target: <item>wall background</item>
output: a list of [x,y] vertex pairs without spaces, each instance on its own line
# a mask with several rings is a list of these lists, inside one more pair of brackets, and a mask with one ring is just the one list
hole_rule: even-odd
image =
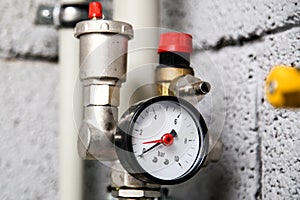
[[[223,68],[222,76],[226,90],[227,115],[222,134],[224,152],[221,161],[206,168],[192,180],[179,186],[173,186],[169,193],[178,199],[204,199],[211,200],[224,199],[228,200],[251,199],[300,199],[300,110],[273,109],[265,100],[263,89],[264,79],[273,65],[280,64],[300,66],[300,2],[296,0],[255,0],[251,1],[241,0],[189,0],[185,1],[175,0],[161,0],[161,26],[193,34],[197,42],[192,60],[202,71],[210,67],[208,58],[204,53],[204,49],[214,63]],[[8,1],[1,0],[0,13],[2,13],[0,20],[0,78],[2,82],[0,88],[0,103],[2,108],[0,114],[0,199],[6,200],[23,199],[58,199],[58,87],[59,67],[57,63],[57,32],[53,27],[34,26],[34,20],[37,6],[41,3],[55,4],[56,0]],[[86,199],[101,199],[98,195],[103,192],[105,185],[100,181],[107,179],[106,169],[99,170],[103,165],[93,162],[86,162]],[[111,8],[111,1],[105,0],[109,13]]]

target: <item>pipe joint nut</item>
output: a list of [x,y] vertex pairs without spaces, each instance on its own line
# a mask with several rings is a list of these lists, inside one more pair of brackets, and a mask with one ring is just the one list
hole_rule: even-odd
[[119,106],[119,99],[120,91],[120,87],[112,85],[89,85],[84,87],[84,106],[111,106],[115,107]]
[[119,188],[111,191],[113,196],[118,198],[135,199],[149,200],[155,198],[159,198],[161,194],[160,191],[161,190],[155,190],[139,189],[123,188]]

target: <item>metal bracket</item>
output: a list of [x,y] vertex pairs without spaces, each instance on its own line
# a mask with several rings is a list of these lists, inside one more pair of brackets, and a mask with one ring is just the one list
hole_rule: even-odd
[[56,4],[55,6],[47,5],[39,5],[38,9],[37,10],[35,24],[40,25],[53,25],[58,28],[72,28],[80,21],[88,19],[88,2],[81,2],[83,3],[67,4]]

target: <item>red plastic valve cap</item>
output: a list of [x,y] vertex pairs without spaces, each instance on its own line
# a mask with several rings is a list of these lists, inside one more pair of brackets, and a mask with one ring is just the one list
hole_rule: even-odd
[[165,52],[180,52],[191,53],[193,48],[192,45],[192,35],[186,33],[182,33],[170,32],[169,33],[165,33],[160,35],[160,40],[158,49],[158,53]]
[[89,19],[95,18],[102,19],[102,7],[101,3],[97,2],[90,2],[89,7],[89,16],[88,14]]

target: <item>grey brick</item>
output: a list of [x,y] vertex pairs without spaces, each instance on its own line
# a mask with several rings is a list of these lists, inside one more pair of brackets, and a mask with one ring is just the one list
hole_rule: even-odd
[[[260,121],[259,128],[262,141],[262,151],[261,155],[263,164],[262,169],[262,193],[263,199],[300,199],[300,186],[299,182],[300,174],[300,151],[299,147],[300,143],[300,116],[299,109],[294,110],[286,109],[275,109],[267,102],[262,98],[261,106],[259,108]],[[269,72],[270,68],[273,64],[277,64],[294,65],[300,67],[300,28],[289,31],[284,34],[279,34],[273,37],[270,37],[265,46],[271,50],[264,52],[266,59],[261,60],[263,64],[258,73],[262,79]]]
[[47,4],[53,4],[57,2],[56,0],[52,0],[48,1],[44,0],[28,1],[22,1],[13,0],[9,1],[1,1],[0,14],[1,12],[0,25],[1,23],[0,36],[1,41],[0,46],[0,58],[21,57],[40,57],[48,59],[55,59],[57,56],[57,32],[54,27],[44,26],[38,26],[34,25],[35,17],[37,8],[40,3]]
[[58,151],[57,130],[58,126],[57,113],[57,94],[58,70],[57,65],[53,64],[38,62],[14,61],[4,62],[0,59],[0,80],[2,80],[2,84],[0,88],[0,105],[2,106],[0,114],[0,133],[1,137],[0,154],[0,199],[6,200],[13,199],[39,199],[50,200],[58,198]]
[[264,80],[272,66],[280,63],[289,65],[293,63],[299,66],[299,34],[300,28],[295,28],[282,33],[261,38],[260,40],[241,47],[227,47],[219,51],[196,52],[193,57],[193,64],[203,79],[211,82],[215,81],[209,73],[213,67],[212,62],[221,70],[215,74],[215,79],[222,75],[227,97],[227,112],[225,124],[222,133],[222,139],[224,143],[224,152],[221,160],[205,169],[193,180],[187,183],[171,188],[171,195],[177,199],[196,198],[207,199],[260,199],[299,199],[299,171],[300,167],[299,156],[299,145],[300,137],[298,133],[300,129],[299,111],[273,109],[264,99]]
[[161,4],[161,12],[162,26],[173,29],[190,33],[200,42],[200,46],[207,48],[214,48],[217,46],[223,46],[235,44],[239,44],[240,42],[254,39],[270,32],[276,32],[289,27],[299,25],[300,21],[300,8],[299,1],[295,0],[285,0],[281,1],[275,0],[254,0],[250,1],[244,0],[212,0],[208,1],[204,0],[189,0],[185,1],[175,0],[163,0]]
[[[12,0],[8,1],[2,0],[0,10],[1,15],[0,22],[1,26],[0,33],[0,58],[10,58],[17,57],[35,59],[56,60],[58,55],[58,33],[56,27],[49,25],[34,25],[35,21],[37,8],[40,4],[54,5],[60,1],[56,0],[44,0],[24,1]],[[111,10],[112,2],[105,0],[103,3],[104,13],[107,18],[111,18]]]
[[[263,88],[265,78],[272,66],[279,64],[300,66],[300,50],[299,5],[298,0],[257,0],[253,1],[221,0],[202,1],[190,0],[185,1],[171,0],[162,0],[162,26],[194,34],[196,50],[192,60],[202,78],[211,82],[213,87],[220,86],[217,80],[222,77],[226,95],[226,120],[221,134],[224,144],[224,152],[221,161],[206,168],[190,181],[171,188],[170,194],[178,199],[300,199],[299,173],[300,169],[299,133],[300,127],[299,110],[274,109],[265,100]],[[2,83],[0,89],[2,109],[0,115],[1,144],[0,149],[0,199],[58,199],[58,177],[57,104],[58,70],[56,64],[9,59],[11,60],[0,60],[0,76]],[[12,58],[16,57],[55,60],[57,56],[57,30],[51,27],[36,26],[33,24],[38,3],[54,4],[57,0],[15,1],[1,1],[0,58]],[[94,162],[86,162],[85,189],[87,199],[97,199],[105,190],[106,185],[102,180],[109,180],[109,170]],[[216,107],[204,106],[212,99],[218,97],[215,88],[200,107],[214,135],[217,130],[215,124],[219,113],[209,114]],[[104,7],[108,7],[107,16],[111,16],[111,2],[104,0]],[[218,72],[213,67],[213,63],[221,67]],[[202,47],[211,49],[205,55]]]

